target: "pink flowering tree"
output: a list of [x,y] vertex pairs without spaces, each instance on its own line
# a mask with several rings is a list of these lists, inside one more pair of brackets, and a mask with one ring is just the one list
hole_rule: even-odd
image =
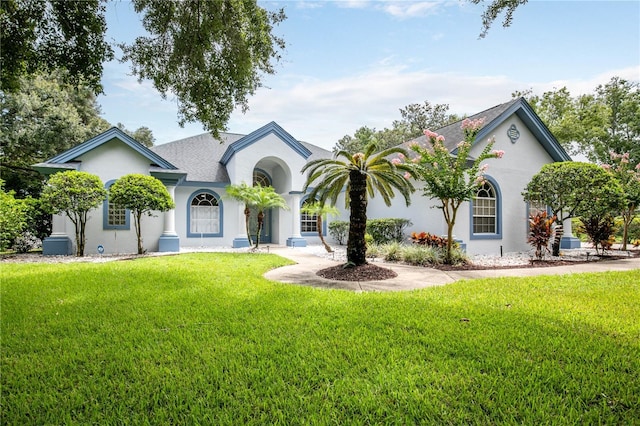
[[457,212],[462,203],[475,197],[480,186],[484,184],[484,174],[489,166],[481,163],[490,158],[501,158],[505,152],[492,150],[494,139],[490,140],[479,156],[472,160],[469,155],[473,142],[484,123],[484,118],[472,120],[466,119],[461,124],[465,139],[457,144],[456,155],[452,155],[444,143],[445,137],[429,130],[423,131],[428,141],[426,146],[416,143],[409,146],[416,156],[411,160],[417,179],[423,183],[423,195],[440,201],[439,207],[443,212],[444,218],[447,224],[447,243],[445,257],[445,263],[452,263],[453,231],[456,221]]
[[610,164],[603,165],[603,167],[614,175],[622,186],[624,201],[623,207],[620,213],[623,220],[623,225],[622,250],[627,250],[628,232],[631,223],[636,216],[638,208],[640,205],[640,163],[634,166],[630,162],[630,157],[629,153],[619,154],[611,151],[610,156],[611,160]]

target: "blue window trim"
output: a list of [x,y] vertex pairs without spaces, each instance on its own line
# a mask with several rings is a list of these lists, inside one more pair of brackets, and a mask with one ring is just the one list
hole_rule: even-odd
[[488,175],[483,176],[494,188],[496,195],[496,233],[473,233],[473,199],[470,200],[469,205],[470,209],[469,210],[469,234],[471,240],[489,240],[502,239],[502,196],[500,188],[495,179]]
[[[186,207],[187,211],[186,230],[187,238],[200,238],[223,237],[224,230],[223,221],[224,216],[223,213],[223,205],[222,198],[215,192],[211,190],[207,189],[198,189],[191,194],[188,198],[188,201]],[[220,232],[216,233],[193,233],[190,231],[191,227],[190,210],[191,204],[194,198],[201,193],[206,193],[214,196],[218,202],[219,210],[219,226]]]
[[[301,236],[311,237],[316,236],[318,236],[318,231],[313,231],[315,232],[301,232]],[[328,235],[327,234],[327,221],[323,219],[322,224],[322,233],[323,237]],[[303,197],[300,202],[300,207],[301,209],[303,205],[309,198],[308,194],[307,196]],[[300,216],[298,219],[301,224],[301,217],[302,213],[301,211]]]
[[[109,203],[108,196],[103,202],[103,230],[130,230],[130,221],[131,213],[129,209],[125,209],[125,225],[111,225],[108,223]],[[105,189],[109,190],[109,189],[116,180],[114,179],[105,183]]]

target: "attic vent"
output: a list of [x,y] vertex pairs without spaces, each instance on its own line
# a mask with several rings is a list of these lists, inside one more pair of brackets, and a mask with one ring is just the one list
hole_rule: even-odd
[[512,124],[509,129],[508,128],[507,134],[512,143],[516,143],[520,136],[520,133],[517,128],[515,124]]

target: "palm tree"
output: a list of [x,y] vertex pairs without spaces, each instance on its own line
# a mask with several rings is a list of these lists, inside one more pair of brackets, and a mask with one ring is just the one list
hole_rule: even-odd
[[253,243],[250,232],[250,218],[251,212],[250,207],[251,201],[253,197],[254,187],[248,186],[244,181],[239,185],[230,185],[226,187],[226,191],[229,196],[234,199],[245,204],[244,214],[245,216],[245,224],[246,230],[249,246],[253,246]]
[[321,203],[317,201],[308,202],[301,208],[301,212],[316,216],[316,225],[319,237],[321,241],[327,252],[331,253],[333,250],[326,242],[322,234],[322,227],[323,217],[329,214],[333,215],[337,215],[338,211],[335,206],[331,206]]
[[258,210],[257,219],[257,228],[255,245],[254,249],[258,249],[259,246],[260,236],[263,226],[264,220],[264,211],[273,208],[289,209],[283,197],[276,193],[274,188],[270,186],[264,187],[258,184],[252,188],[251,195],[249,202],[250,206],[254,207]]
[[374,197],[375,193],[379,192],[387,206],[391,206],[391,199],[395,196],[394,189],[398,190],[404,197],[407,207],[410,203],[410,195],[415,189],[408,179],[414,173],[411,167],[399,161],[394,161],[388,158],[394,154],[407,155],[406,151],[399,147],[390,148],[375,154],[376,144],[370,143],[363,152],[352,154],[343,150],[339,151],[332,159],[320,159],[309,162],[303,167],[302,172],[309,171],[308,177],[303,190],[306,191],[313,183],[318,182],[310,194],[310,198],[315,198],[324,203],[329,200],[331,205],[335,205],[338,197],[345,187],[345,206],[350,209],[350,218],[349,235],[347,245],[347,266],[358,266],[366,264],[366,247],[365,240],[368,197]]

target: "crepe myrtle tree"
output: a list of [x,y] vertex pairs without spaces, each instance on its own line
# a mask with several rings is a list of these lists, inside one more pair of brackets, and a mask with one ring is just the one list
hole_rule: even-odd
[[169,193],[163,183],[155,177],[141,174],[128,174],[117,179],[109,189],[109,200],[119,207],[129,209],[133,215],[137,239],[138,254],[143,254],[145,250],[143,249],[141,233],[141,219],[143,215],[154,216],[153,211],[164,212],[173,209],[175,205]]
[[439,207],[443,212],[444,218],[447,224],[447,243],[444,262],[450,264],[453,260],[452,252],[453,244],[453,231],[456,221],[457,212],[462,203],[470,200],[476,196],[479,187],[485,183],[484,174],[488,167],[483,161],[492,158],[501,158],[505,152],[492,149],[495,140],[490,140],[479,156],[470,163],[469,154],[475,137],[484,124],[484,118],[472,120],[466,118],[461,125],[465,139],[457,144],[457,151],[455,156],[450,153],[448,148],[444,145],[445,137],[429,130],[423,131],[428,141],[425,146],[415,142],[409,147],[415,155],[409,162],[406,157],[399,158],[412,166],[417,180],[423,183],[423,195],[432,199],[438,199],[440,203]]
[[624,202],[620,212],[623,220],[623,227],[622,250],[627,250],[628,231],[630,224],[636,216],[640,202],[640,163],[635,165],[631,164],[629,153],[620,154],[610,151],[610,163],[602,166],[614,175],[622,186],[624,197]]
[[84,256],[85,242],[85,230],[89,211],[100,206],[106,197],[106,191],[102,182],[99,177],[87,172],[71,170],[52,175],[44,187],[41,196],[41,202],[44,209],[50,213],[55,214],[63,213],[73,222],[75,229],[76,256],[80,257]]
[[312,160],[303,167],[302,172],[309,172],[303,192],[316,183],[309,197],[323,203],[329,201],[331,205],[335,205],[338,197],[344,190],[345,198],[345,206],[350,209],[349,230],[347,245],[347,268],[366,264],[366,245],[365,240],[368,198],[380,193],[386,205],[391,206],[391,199],[395,197],[394,189],[401,193],[408,207],[410,203],[410,195],[415,189],[408,179],[413,175],[413,168],[398,161],[391,161],[390,156],[399,154],[406,155],[406,150],[396,147],[377,152],[375,143],[370,143],[364,151],[353,154],[343,150],[338,151],[333,158]]
[[[534,175],[522,194],[525,201],[547,206],[551,211],[552,216],[555,216],[557,225],[561,225],[566,220],[574,217],[591,218],[618,211],[622,189],[618,181],[610,172],[599,166],[591,163],[573,162],[558,162],[544,165],[538,173]],[[554,240],[552,247],[553,256],[559,256],[561,231]]]

